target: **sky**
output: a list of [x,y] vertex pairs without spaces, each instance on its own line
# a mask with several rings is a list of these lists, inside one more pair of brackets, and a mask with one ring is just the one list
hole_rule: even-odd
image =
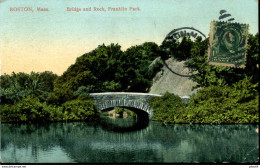
[[[249,33],[254,34],[258,33],[258,2],[255,0],[54,0],[0,0],[0,46],[1,74],[7,73],[8,74],[22,72],[30,73],[32,71],[37,72],[52,71],[60,76],[71,64],[75,63],[76,58],[90,51],[103,44],[108,45],[112,43],[118,43],[124,51],[131,46],[139,45],[145,42],[154,42],[160,45],[166,36],[171,30],[183,27],[193,27],[208,36],[210,29],[210,22],[219,18],[220,15],[219,10],[225,10],[235,19],[234,22],[244,23],[249,24]],[[82,9],[91,7],[92,11],[84,11],[79,12],[67,11],[67,7],[71,8],[73,7]],[[10,11],[10,8],[17,8],[19,7],[29,7],[33,9],[33,12],[27,11]],[[124,7],[128,9],[127,11],[120,11],[114,12],[108,11],[107,7]],[[98,11],[93,11],[93,7],[106,9],[106,12]],[[48,8],[47,12],[37,11],[37,7]],[[130,7],[139,8],[139,11],[129,11]]]

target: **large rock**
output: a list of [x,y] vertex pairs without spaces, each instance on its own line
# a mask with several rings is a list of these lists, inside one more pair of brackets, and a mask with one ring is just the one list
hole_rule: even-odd
[[151,88],[150,93],[157,94],[162,94],[166,92],[174,93],[175,94],[181,96],[189,96],[196,93],[196,89],[192,91],[192,87],[197,85],[196,84],[196,83],[192,81],[189,77],[190,76],[188,68],[184,68],[184,61],[180,62],[175,61],[171,58],[170,58],[164,62],[167,64],[163,67],[161,71],[157,73],[153,80],[153,83]]

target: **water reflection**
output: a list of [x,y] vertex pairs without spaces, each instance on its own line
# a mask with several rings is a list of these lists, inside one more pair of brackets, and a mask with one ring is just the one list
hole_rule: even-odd
[[[2,124],[1,129],[1,133],[2,161],[6,163],[14,163],[33,162],[40,163],[53,162],[60,163],[58,162],[103,163],[168,163],[191,163],[195,162],[212,163],[232,162],[230,163],[255,162],[258,158],[258,136],[255,131],[258,126],[250,125],[178,125],[164,126],[158,122],[151,121],[147,126],[136,131],[123,131],[123,132],[106,129],[104,125],[81,122],[67,123],[54,123],[42,125],[28,125]],[[106,124],[111,123],[127,129],[132,121],[125,119],[107,119]]]
[[[99,120],[99,124],[103,130],[108,131],[116,132],[121,133],[131,132],[135,132],[139,130],[145,129],[149,124],[149,115],[143,112],[139,113],[138,110],[136,110],[134,111],[138,114],[137,118],[112,118],[102,117],[100,121]],[[139,111],[141,111],[140,109]]]

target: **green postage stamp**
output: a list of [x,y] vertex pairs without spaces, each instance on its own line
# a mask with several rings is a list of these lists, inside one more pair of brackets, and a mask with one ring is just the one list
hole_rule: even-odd
[[213,21],[211,22],[209,40],[210,43],[208,53],[208,58],[209,64],[214,65],[227,66],[232,67],[243,68],[245,67],[246,57],[247,40],[249,25],[247,24],[234,23],[228,22],[223,22]]

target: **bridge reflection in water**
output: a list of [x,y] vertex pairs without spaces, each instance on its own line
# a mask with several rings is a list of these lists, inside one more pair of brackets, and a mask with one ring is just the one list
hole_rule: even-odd
[[[259,155],[258,148],[258,136],[255,130],[258,126],[250,125],[183,125],[179,124],[164,126],[158,122],[150,121],[148,126],[142,130],[121,133],[117,132],[104,130],[99,124],[81,122],[65,123],[54,123],[42,125],[22,124],[23,125],[13,124],[2,124],[1,132],[3,136],[1,138],[1,147],[2,161],[5,163],[12,162],[25,163],[40,163],[61,162],[66,163],[70,162],[87,163],[162,163],[170,162],[175,163],[192,163],[196,162],[205,163],[220,163],[224,162],[237,163],[246,162],[256,162]],[[132,122],[130,118],[109,119],[108,117],[106,123],[113,122],[120,122],[118,124]]]
[[143,129],[145,129],[149,124],[149,118],[148,114],[143,112],[143,111],[138,109],[126,107],[128,109],[136,113],[137,115],[137,117],[136,118],[132,118],[132,120],[124,120],[129,122],[127,123],[120,123],[120,121],[115,121],[119,118],[116,118],[109,120],[104,117],[101,117],[101,119],[99,122],[100,126],[105,130],[110,131],[123,133],[137,131]]

